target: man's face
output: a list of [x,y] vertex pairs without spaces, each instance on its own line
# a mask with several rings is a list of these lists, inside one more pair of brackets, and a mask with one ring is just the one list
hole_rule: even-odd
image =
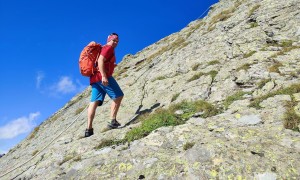
[[113,47],[117,47],[119,40],[117,39],[113,39],[112,41],[112,45]]

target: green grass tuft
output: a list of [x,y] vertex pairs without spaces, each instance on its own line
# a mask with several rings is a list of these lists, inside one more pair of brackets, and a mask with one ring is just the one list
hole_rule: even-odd
[[175,96],[174,94],[171,100],[172,103],[174,101],[179,97],[180,93],[176,93]]
[[246,94],[249,94],[249,92],[238,91],[238,92],[232,95],[227,97],[224,102],[223,104],[225,109],[228,109],[229,105],[230,105],[235,101],[245,99],[242,97]]
[[154,114],[150,115],[147,119],[142,122],[141,126],[133,129],[126,134],[124,140],[128,142],[130,142],[144,137],[148,135],[154,130],[164,126],[175,126],[183,123],[176,118],[176,117],[167,110],[160,110]]
[[213,61],[208,62],[208,65],[214,65],[219,64],[221,63],[217,60],[213,60]]
[[195,144],[194,142],[187,142],[185,145],[184,143],[183,150],[187,150],[193,147]]
[[294,84],[289,87],[278,90],[274,92],[271,92],[263,96],[256,98],[250,103],[250,107],[255,107],[253,108],[259,109],[261,108],[259,104],[263,101],[271,97],[273,97],[277,95],[284,95],[282,94],[291,95],[297,93],[299,93],[300,91],[300,84]]
[[[132,141],[140,139],[149,135],[153,131],[161,127],[172,126],[176,126],[184,123],[193,115],[198,112],[204,112],[200,117],[206,118],[220,113],[220,111],[211,104],[202,100],[197,101],[193,102],[184,101],[180,103],[170,106],[169,109],[160,109],[151,114],[144,114],[137,119],[141,122],[141,125],[132,129],[128,131],[123,139],[119,140],[106,140],[101,142],[95,149],[100,149],[107,146],[123,144],[132,142]],[[180,115],[176,115],[175,112],[178,110],[182,110],[184,113]]]

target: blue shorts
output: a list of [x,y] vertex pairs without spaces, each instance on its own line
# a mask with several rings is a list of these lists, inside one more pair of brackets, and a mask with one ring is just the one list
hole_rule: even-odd
[[91,97],[91,102],[99,101],[99,106],[101,106],[102,105],[106,94],[108,94],[109,97],[114,100],[115,99],[124,95],[121,89],[116,81],[113,77],[109,77],[108,80],[108,85],[106,86],[103,85],[102,82],[99,82],[91,84],[92,88]]

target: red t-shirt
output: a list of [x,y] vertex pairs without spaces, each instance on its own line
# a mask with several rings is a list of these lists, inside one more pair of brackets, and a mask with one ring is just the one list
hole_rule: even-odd
[[[107,77],[111,77],[114,71],[115,64],[116,60],[114,49],[113,47],[109,45],[106,45],[102,47],[101,54],[106,60],[104,63],[104,69],[106,73]],[[90,77],[90,84],[102,81],[102,77],[100,72],[98,68],[97,67],[98,71],[96,73],[91,76]]]

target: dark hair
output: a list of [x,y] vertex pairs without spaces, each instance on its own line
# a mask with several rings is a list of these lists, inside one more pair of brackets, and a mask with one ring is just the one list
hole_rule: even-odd
[[113,33],[110,34],[110,36],[113,35],[120,36],[118,34],[113,32]]

